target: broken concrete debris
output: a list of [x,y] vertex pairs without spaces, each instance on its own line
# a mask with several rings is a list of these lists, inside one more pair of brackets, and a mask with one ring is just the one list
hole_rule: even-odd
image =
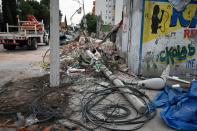
[[[155,117],[156,111],[149,97],[144,93],[144,89],[157,89],[161,90],[165,88],[169,79],[171,79],[169,75],[169,67],[162,73],[161,78],[154,78],[143,80],[136,76],[131,74],[123,59],[118,55],[113,42],[107,41],[106,42],[99,40],[82,36],[79,42],[75,41],[63,46],[60,48],[61,76],[61,87],[57,89],[53,89],[49,88],[48,76],[21,81],[11,82],[2,87],[3,90],[0,90],[0,116],[0,123],[5,123],[2,127],[14,127],[19,131],[50,130],[55,129],[68,131],[72,130],[87,131],[94,131],[101,130],[105,131],[112,130],[122,131],[139,129]],[[47,71],[49,64],[50,49],[43,55],[43,65]],[[183,83],[187,81],[178,79],[172,79],[177,82]],[[11,124],[6,122],[7,120],[11,120]],[[176,85],[174,88],[178,88]]]
[[[146,108],[143,102],[142,104],[142,101],[138,100],[138,98],[136,96],[129,94],[130,95],[122,93],[127,99],[136,109],[139,113],[144,113],[146,110]],[[105,75],[114,85],[119,87],[123,87],[125,86],[122,81],[116,78],[117,77],[113,75],[113,74],[105,65],[101,65],[102,70],[101,68],[101,70]],[[90,57],[96,60],[98,60],[98,57],[97,59],[95,55],[88,50],[86,51]],[[130,90],[122,88],[120,88],[120,92],[130,92]]]
[[80,69],[69,67],[66,73],[67,73],[68,76],[71,76],[72,74],[76,74],[80,73],[85,72],[85,69]]

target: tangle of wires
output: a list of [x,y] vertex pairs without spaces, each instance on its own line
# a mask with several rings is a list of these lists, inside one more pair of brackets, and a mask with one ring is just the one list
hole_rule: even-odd
[[[99,90],[99,91],[87,93],[82,100],[82,114],[83,120],[86,124],[89,129],[94,130],[98,128],[103,128],[108,130],[119,131],[128,131],[140,129],[147,122],[153,118],[156,114],[156,110],[149,106],[151,102],[148,96],[143,93],[135,88],[130,86],[125,86],[127,87],[111,87]],[[132,104],[128,103],[124,98],[119,94],[124,93],[134,95],[140,99],[146,106],[146,111],[142,114],[138,113]],[[119,89],[121,88],[126,88],[130,89],[130,92],[120,92]],[[118,98],[123,98],[123,99],[122,103],[120,99],[118,101]],[[118,95],[120,96],[116,98],[117,94]]]
[[[39,120],[35,123],[44,123],[54,119],[58,119],[63,118],[64,115],[70,116],[68,114],[70,113],[65,114],[68,110],[66,109],[68,104],[68,96],[66,96],[70,94],[64,94],[63,91],[64,93],[63,89],[59,88],[60,89],[50,89],[47,91],[43,93],[31,103],[29,111]],[[46,98],[51,97],[51,94],[54,93],[59,96],[56,98],[51,102]],[[61,99],[61,103],[59,100],[57,99]],[[55,102],[55,104],[52,103]]]

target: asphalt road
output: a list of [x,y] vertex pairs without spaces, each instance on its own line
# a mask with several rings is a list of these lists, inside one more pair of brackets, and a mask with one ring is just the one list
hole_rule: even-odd
[[3,49],[3,47],[4,46],[0,45],[0,86],[1,86],[7,82],[10,81],[14,81],[20,79],[28,78],[42,75],[45,73],[40,66],[41,65],[42,57],[47,49],[50,47],[48,46],[39,46],[37,50],[28,50],[25,48],[18,48],[14,51],[10,51]]

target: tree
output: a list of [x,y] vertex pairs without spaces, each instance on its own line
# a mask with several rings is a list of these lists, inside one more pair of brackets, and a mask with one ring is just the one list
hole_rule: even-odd
[[29,1],[27,1],[21,0],[20,3],[19,7],[21,11],[19,15],[21,20],[26,20],[27,15],[32,14],[34,14],[34,9],[33,8],[29,3]]
[[[41,2],[41,3],[38,2],[34,0],[20,0],[19,8],[20,10],[20,15],[19,13],[20,19],[25,20],[26,20],[27,15],[34,15],[38,21],[42,21],[43,20],[46,28],[47,26],[48,28],[50,21],[50,13],[49,8],[46,4],[45,6],[46,2],[44,2],[44,5],[42,1]],[[48,0],[47,0],[48,2],[50,1]]]
[[3,31],[3,23],[4,25],[3,19],[3,15],[1,11],[0,13],[0,31]]
[[[96,33],[97,18],[97,16],[90,13],[89,12],[86,16],[85,14],[85,17],[87,21],[87,30],[89,34],[93,33],[91,32]],[[84,25],[83,20],[82,18],[80,25],[82,29],[84,29]]]
[[48,7],[49,10],[50,4],[50,0],[41,0],[40,3],[42,5],[46,5],[44,6]]
[[11,0],[2,0],[2,4],[3,16],[4,21],[3,26],[4,31],[6,28],[6,23],[8,23],[12,25],[15,25],[17,23],[16,14],[17,10],[16,5],[16,1],[14,0],[15,1]]

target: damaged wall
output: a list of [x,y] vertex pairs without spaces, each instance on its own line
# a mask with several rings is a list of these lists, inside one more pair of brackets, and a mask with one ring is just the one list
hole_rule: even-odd
[[196,26],[197,22],[197,9],[196,7],[197,1],[193,0],[188,4],[184,10],[178,12],[167,0],[125,0],[126,11],[130,13],[124,16],[123,28],[122,39],[122,51],[127,52],[126,55],[128,58],[128,64],[130,68],[134,73],[139,74],[146,76],[160,76],[162,72],[166,67],[169,63],[171,66],[171,75],[182,76],[193,76],[197,75],[197,30]]
[[171,65],[171,74],[178,76],[190,76],[197,75],[197,40],[196,38],[197,34],[197,30],[196,26],[197,22],[197,11],[196,4],[197,6],[197,1],[192,1],[184,10],[179,12],[174,9],[170,3],[166,0],[146,0],[144,6],[143,30],[142,53],[142,57],[141,61],[142,63],[142,74],[148,76],[156,76],[160,75],[164,68],[169,64]]
[[121,49],[122,53],[127,60],[128,65],[131,70],[135,73],[138,74],[139,64],[140,44],[141,28],[142,18],[142,14],[143,0],[124,0],[123,11],[123,17],[122,36],[122,45]]
[[131,3],[131,9],[130,14],[131,22],[130,27],[131,25],[131,43],[127,46],[129,47],[128,54],[128,62],[129,68],[131,68],[134,73],[139,74],[140,62],[141,43],[141,35],[142,23],[143,5],[143,0],[132,0]]
[[130,24],[129,26],[130,18],[129,16],[130,12],[130,4],[128,4],[130,0],[124,0],[123,5],[123,21],[122,30],[121,34],[122,32],[121,38],[122,36],[121,47],[121,54],[126,60],[127,58],[128,45],[130,42],[129,43],[130,37],[130,35],[129,37],[130,31]]

